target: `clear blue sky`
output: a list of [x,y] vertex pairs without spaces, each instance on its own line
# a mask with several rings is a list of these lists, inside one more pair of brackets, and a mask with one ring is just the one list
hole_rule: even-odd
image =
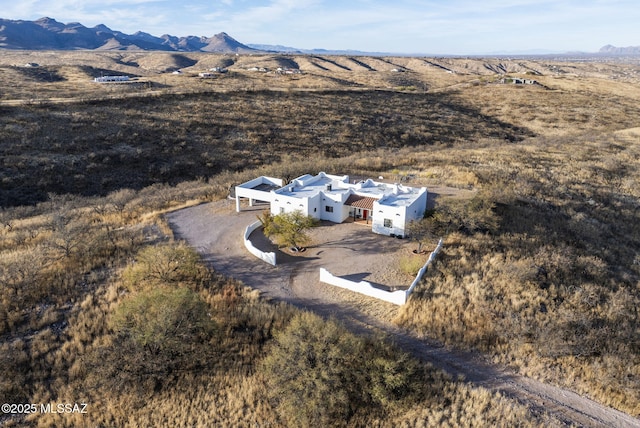
[[139,30],[158,36],[166,33],[177,36],[210,36],[223,31],[243,43],[278,44],[300,48],[353,49],[368,51],[438,54],[483,54],[499,52],[527,52],[534,50],[553,52],[580,51],[594,52],[607,43],[617,46],[640,46],[640,2],[636,0],[565,0],[545,1],[523,0],[342,0],[44,0],[0,0],[2,18],[32,20],[47,16],[65,23],[79,22],[89,27],[102,23],[115,30],[131,33]]

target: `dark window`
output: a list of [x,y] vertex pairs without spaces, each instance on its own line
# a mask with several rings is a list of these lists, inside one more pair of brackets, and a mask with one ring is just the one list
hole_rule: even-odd
[[326,213],[327,212],[333,213],[334,211],[333,207],[331,206],[326,206],[325,209]]
[[393,226],[392,220],[390,219],[384,219],[384,227],[388,228],[392,228]]

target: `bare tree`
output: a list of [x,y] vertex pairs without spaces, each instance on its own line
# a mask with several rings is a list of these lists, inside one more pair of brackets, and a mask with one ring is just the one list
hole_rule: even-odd
[[126,206],[129,202],[133,200],[136,195],[135,191],[131,189],[122,189],[112,192],[108,196],[108,200],[115,210],[123,217]]
[[6,209],[0,209],[0,231],[4,231],[5,229],[12,232],[14,223],[13,224],[14,219]]
[[416,242],[418,246],[416,252],[421,254],[423,245],[436,236],[433,232],[433,224],[426,218],[415,220],[411,221],[407,226],[407,231],[409,236],[412,241]]

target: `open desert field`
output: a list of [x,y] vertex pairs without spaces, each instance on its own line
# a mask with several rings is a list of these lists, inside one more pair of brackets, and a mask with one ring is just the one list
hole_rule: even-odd
[[[640,415],[640,140],[640,59],[631,57],[440,58],[261,54],[249,55],[192,53],[55,51],[2,51],[0,57],[0,402],[5,403],[88,403],[89,414],[0,415],[0,426],[305,426],[317,421],[326,426],[637,426]],[[428,217],[430,250],[442,236],[444,248],[406,305],[398,307],[364,298],[332,293],[333,312],[299,282],[292,282],[313,304],[259,296],[247,274],[242,282],[215,270],[215,263],[182,242],[165,215],[183,217],[179,210],[225,199],[231,187],[259,175],[292,178],[321,171],[392,180],[437,189]],[[564,401],[545,394],[544,386],[573,394]],[[94,77],[129,76],[124,83],[95,83]],[[578,410],[592,401],[599,409],[585,415]]]

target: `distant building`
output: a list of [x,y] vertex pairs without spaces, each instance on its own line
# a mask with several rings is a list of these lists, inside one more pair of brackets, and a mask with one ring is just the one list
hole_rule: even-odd
[[296,74],[302,74],[302,71],[298,69],[293,69],[285,67],[280,67],[276,69],[276,73],[281,74],[289,74],[287,75]]
[[129,76],[117,76],[113,75],[115,76],[103,76],[94,78],[94,82],[99,83],[123,82],[127,82],[130,80]]
[[507,84],[528,85],[535,85],[540,84],[536,81],[537,80],[514,77],[506,77],[502,79],[501,78],[500,83]]

